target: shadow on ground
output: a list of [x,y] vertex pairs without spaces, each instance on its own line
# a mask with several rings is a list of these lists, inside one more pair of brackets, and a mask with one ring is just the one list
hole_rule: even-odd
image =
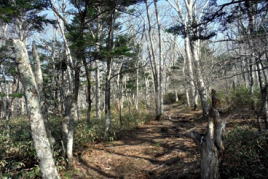
[[189,130],[203,131],[205,127],[205,121],[200,121],[200,111],[191,112],[185,111],[182,107],[176,106],[170,106],[166,109],[166,113],[164,119],[157,121],[152,121],[132,131],[125,131],[121,136],[119,140],[108,143],[102,143],[90,145],[77,157],[76,164],[76,168],[79,172],[75,178],[137,178],[141,179],[158,178],[199,178],[199,155],[195,143],[184,135]]

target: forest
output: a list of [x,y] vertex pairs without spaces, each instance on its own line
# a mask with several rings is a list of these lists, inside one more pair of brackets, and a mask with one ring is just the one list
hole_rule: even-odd
[[266,179],[268,175],[268,0],[0,0],[0,179],[60,179],[112,178],[125,179],[221,179]]

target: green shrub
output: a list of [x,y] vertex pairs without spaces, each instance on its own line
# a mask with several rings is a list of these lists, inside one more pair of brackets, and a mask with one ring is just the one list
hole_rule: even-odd
[[110,133],[105,136],[105,119],[103,118],[97,120],[93,117],[89,126],[85,120],[83,120],[79,121],[76,127],[75,139],[75,143],[78,145],[98,141],[111,141],[117,139],[119,134],[122,132],[120,131],[129,130],[135,128],[139,124],[144,123],[148,120],[152,118],[150,114],[147,110],[141,108],[139,111],[134,110],[133,106],[129,111],[127,106],[122,112],[122,121],[120,122],[119,118],[119,114],[114,111],[112,112],[112,116],[111,127],[109,132]]
[[172,104],[176,102],[176,97],[175,93],[168,93],[164,95],[163,102],[165,104]]
[[[20,141],[18,140],[14,140],[20,138],[21,134],[23,139],[24,138],[25,132],[24,130],[23,133],[16,133],[16,138],[14,133],[11,135],[15,137],[14,138],[6,136],[7,135],[0,135],[0,173],[4,174],[8,174],[11,178],[20,176],[24,173],[25,175],[26,171],[23,169],[27,169],[27,172],[31,172],[33,168],[33,166],[37,165],[37,160],[35,151],[31,139],[27,140],[29,141],[24,140]],[[31,178],[30,176],[28,177],[21,177],[24,178]]]
[[268,174],[268,155],[267,151],[268,145],[268,133],[264,133],[260,134],[257,130],[245,127],[241,127],[235,129],[228,133],[224,141],[226,148],[224,152],[222,165],[221,166],[221,172],[222,178],[243,178],[247,179],[258,178],[267,178]]
[[[41,178],[40,170],[38,166],[38,162],[32,140],[31,135],[30,124],[26,117],[21,117],[19,118],[14,118],[10,120],[10,136],[7,135],[7,131],[4,124],[0,120],[0,178]],[[105,126],[105,122],[104,118],[97,120],[93,117],[89,126],[87,122],[84,114],[81,115],[81,119],[77,123],[75,131],[75,150],[80,150],[86,144],[98,141],[111,141],[117,139],[122,131],[135,128],[138,124],[143,123],[152,118],[149,111],[141,107],[138,111],[132,106],[130,108],[126,107],[122,112],[122,126],[120,123],[118,114],[113,110],[111,129],[108,135],[104,136]],[[58,169],[62,170],[66,169],[66,165],[65,158],[61,143],[62,139],[62,124],[61,126],[62,119],[57,116],[50,116],[49,124],[52,134],[56,141],[53,147],[54,151],[54,156]]]
[[[0,178],[25,178],[29,179],[34,178],[41,178],[41,173],[38,165],[38,161],[32,140],[30,127],[29,120],[24,115],[20,117],[10,119],[9,126],[10,124],[10,131],[9,136],[7,135],[8,131],[0,120],[0,132],[1,130],[0,137]],[[60,168],[62,164],[62,155],[60,143],[61,129],[60,120],[52,118],[50,122],[53,134],[56,138],[57,142],[55,147],[54,145],[54,154],[57,164]]]
[[243,86],[238,88],[237,88],[234,90],[232,90],[230,95],[231,99],[232,107],[235,108],[240,107],[245,108],[249,108],[254,107],[251,105],[256,105],[258,103],[259,99],[259,91],[257,90],[254,91],[252,95],[250,92],[250,89]]
[[256,88],[253,92],[253,94],[250,93],[250,89],[245,87],[246,86],[241,86],[236,88],[226,92],[227,91],[217,91],[217,95],[220,100],[221,106],[222,108],[237,109],[255,109],[259,107],[260,103],[260,92],[258,88]]
[[[217,97],[220,101],[220,103],[221,107],[226,108],[230,107],[231,102],[230,91],[229,93],[225,91],[219,91],[221,90],[217,91]],[[208,98],[210,105],[211,103],[211,98]]]
[[187,104],[187,98],[185,93],[180,93],[179,92],[178,97],[179,104]]

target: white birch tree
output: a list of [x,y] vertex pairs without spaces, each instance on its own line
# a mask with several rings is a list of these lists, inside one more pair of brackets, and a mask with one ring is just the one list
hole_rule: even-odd
[[30,120],[31,126],[31,131],[37,156],[40,161],[40,167],[42,174],[43,178],[49,179],[53,179],[60,178],[56,168],[51,147],[47,135],[44,120],[41,109],[37,83],[31,67],[27,51],[24,43],[20,40],[12,40],[11,44],[14,57],[18,65],[18,69],[20,74],[20,79],[24,87],[26,100],[27,100],[27,105],[28,115]]

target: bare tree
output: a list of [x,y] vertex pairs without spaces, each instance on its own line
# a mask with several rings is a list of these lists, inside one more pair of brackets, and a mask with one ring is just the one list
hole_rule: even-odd
[[[161,94],[160,87],[161,85],[159,80],[161,79],[159,78],[160,74],[159,68],[160,64],[158,65],[157,66],[155,51],[152,36],[152,28],[150,16],[149,11],[149,5],[147,1],[148,0],[145,0],[146,10],[147,19],[148,25],[148,35],[144,35],[149,38],[149,44],[150,44],[148,48],[149,54],[150,63],[152,68],[152,72],[154,81],[155,97],[156,111],[156,119],[160,119],[162,114],[161,109]],[[161,57],[161,54],[160,55]]]
[[61,16],[59,11],[55,6],[53,3],[51,3],[52,7],[54,13],[57,18],[57,20],[59,28],[64,44],[65,50],[65,54],[67,59],[66,63],[68,64],[67,67],[67,72],[68,86],[67,90],[65,94],[65,103],[64,101],[65,107],[64,118],[62,123],[63,131],[65,138],[65,143],[66,153],[68,161],[68,164],[71,168],[73,164],[73,153],[74,133],[74,129],[75,121],[77,121],[78,117],[78,108],[77,104],[79,88],[80,80],[79,74],[81,70],[76,68],[74,74],[71,70],[70,65],[73,69],[75,66],[69,45],[68,41],[67,40],[65,32],[65,28],[64,28],[67,22],[68,21],[64,18],[66,17]]

